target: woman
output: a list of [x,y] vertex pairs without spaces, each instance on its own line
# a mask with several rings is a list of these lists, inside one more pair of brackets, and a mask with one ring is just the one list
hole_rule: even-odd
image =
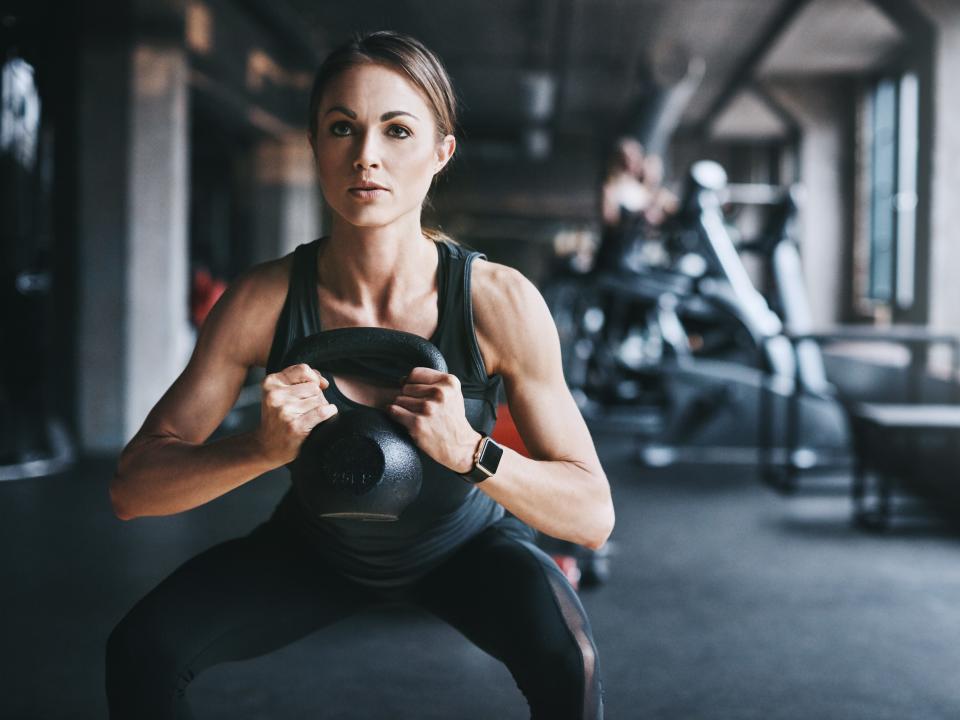
[[663,159],[657,154],[649,154],[644,158],[643,173],[643,182],[649,193],[651,199],[644,213],[645,220],[650,227],[655,229],[660,227],[679,210],[679,200],[672,192],[663,185],[664,171]]
[[609,165],[601,189],[601,213],[603,224],[601,238],[593,267],[595,271],[620,272],[624,267],[625,259],[640,229],[639,224],[653,197],[644,182],[644,147],[634,138],[625,137],[618,140],[609,161]]
[[[351,41],[331,54],[318,71],[310,102],[309,131],[320,183],[333,218],[331,234],[278,260],[258,266],[233,283],[206,320],[190,362],[124,451],[110,493],[119,518],[172,514],[196,507],[294,459],[311,428],[335,415],[338,404],[358,402],[383,408],[408,429],[425,461],[424,489],[396,523],[371,523],[310,517],[289,492],[271,518],[248,535],[216,546],[187,562],[138,603],[112,633],[107,645],[107,693],[113,718],[170,718],[185,710],[184,689],[197,673],[215,663],[262,655],[378,602],[399,600],[416,604],[451,624],[509,668],[537,718],[601,718],[600,672],[588,621],[578,599],[551,560],[531,543],[533,528],[592,547],[602,545],[615,522],[609,488],[586,427],[563,381],[556,330],[539,293],[522,275],[420,228],[421,207],[433,179],[454,155],[454,95],[440,62],[415,39],[382,31]],[[294,341],[315,331],[352,326],[383,326],[431,338],[447,359],[449,374],[415,367],[401,389],[377,387],[349,377],[324,377],[306,365],[282,367],[279,360]],[[506,449],[494,475],[478,483],[467,481],[479,443],[492,427],[501,379],[518,429],[536,461]],[[231,407],[251,366],[265,367],[261,424],[254,432],[203,444]]]

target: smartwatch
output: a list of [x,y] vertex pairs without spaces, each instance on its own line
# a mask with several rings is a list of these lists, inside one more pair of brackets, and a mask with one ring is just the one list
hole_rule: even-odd
[[503,454],[503,447],[488,436],[483,436],[474,459],[474,466],[470,472],[462,475],[465,480],[475,484],[483,481],[496,473]]

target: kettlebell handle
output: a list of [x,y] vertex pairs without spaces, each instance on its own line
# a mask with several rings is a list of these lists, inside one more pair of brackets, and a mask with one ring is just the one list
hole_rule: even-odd
[[[423,470],[418,451],[404,428],[378,409],[362,406],[343,412],[316,426],[305,440],[296,459],[290,464],[291,474],[300,500],[310,513],[323,518],[362,520],[397,521],[406,507],[419,496]],[[426,339],[411,333],[377,327],[351,327],[320,332],[297,341],[284,356],[284,367],[304,362],[319,371],[363,376],[374,381],[385,381],[398,386],[413,367],[426,367],[447,373],[447,365],[440,351]]]
[[[448,369],[442,353],[430,342],[421,336],[403,331],[377,327],[349,327],[323,331],[303,338],[294,343],[284,356],[283,367],[305,363],[316,369],[336,373],[368,375],[373,379],[400,384],[413,367],[426,367],[446,373]],[[383,367],[384,362],[389,364],[388,368]]]

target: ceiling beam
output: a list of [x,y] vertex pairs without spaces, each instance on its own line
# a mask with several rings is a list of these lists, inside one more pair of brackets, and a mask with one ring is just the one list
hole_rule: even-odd
[[906,35],[911,38],[922,38],[924,42],[931,40],[935,35],[935,26],[931,19],[916,7],[913,3],[902,0],[867,0],[882,12]]
[[315,38],[309,31],[297,10],[285,0],[241,0],[240,4],[261,23],[272,31],[281,41],[300,55],[305,65],[311,69],[319,65],[322,57],[333,48],[319,48]]
[[707,133],[710,124],[741,89],[752,81],[754,70],[758,64],[780,38],[784,32],[810,0],[787,0],[781,9],[757,35],[759,39],[739,63],[726,84],[716,97],[703,117],[697,125],[697,132],[703,134]]

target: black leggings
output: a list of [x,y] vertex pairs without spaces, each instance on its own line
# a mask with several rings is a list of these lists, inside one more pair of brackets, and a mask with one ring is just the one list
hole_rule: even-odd
[[[247,536],[219,544],[189,560],[138,602],[111,634],[106,647],[106,688],[112,720],[191,717],[184,694],[188,685],[201,671],[218,663],[260,656],[382,601],[390,594],[350,581],[328,567],[276,522],[267,522]],[[602,719],[602,697],[598,659],[589,624],[581,602],[551,558],[532,543],[533,531],[509,515],[460,547],[451,558],[393,596],[420,607],[452,625],[477,646],[505,664],[528,701],[534,720]]]

